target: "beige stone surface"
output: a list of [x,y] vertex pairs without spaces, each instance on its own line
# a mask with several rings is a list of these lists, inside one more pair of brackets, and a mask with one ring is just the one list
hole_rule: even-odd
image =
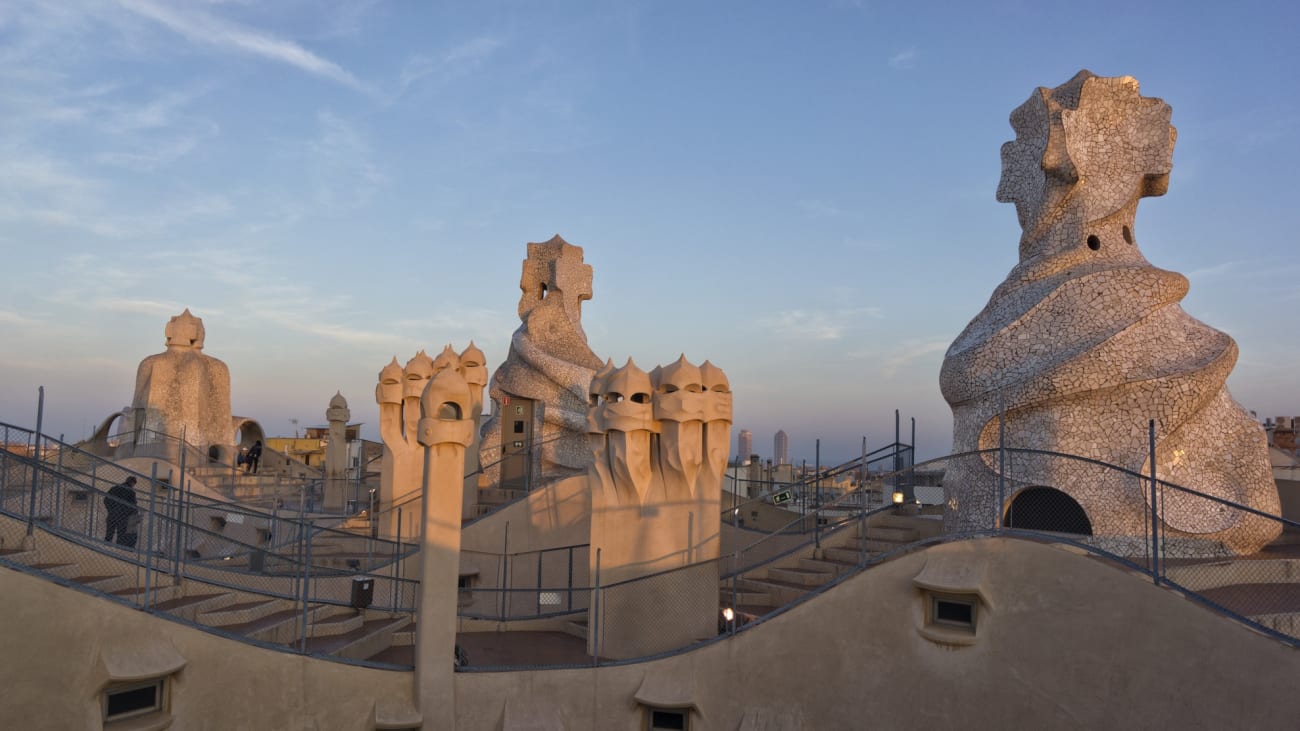
[[544,243],[529,243],[520,283],[522,292],[517,311],[523,324],[514,332],[507,357],[492,375],[489,393],[494,403],[493,416],[481,429],[480,459],[491,483],[498,483],[500,471],[496,464],[501,458],[501,406],[504,398],[521,397],[536,401],[534,440],[541,445],[535,466],[542,480],[560,479],[584,472],[591,459],[585,436],[587,386],[601,362],[589,347],[581,322],[582,302],[592,299],[592,268],[583,262],[583,250],[556,236]]
[[432,728],[451,728],[455,723],[454,656],[457,626],[458,590],[457,586],[461,546],[462,499],[466,449],[472,442],[476,424],[472,416],[474,397],[462,369],[460,359],[448,345],[439,358],[438,367],[421,395],[417,437],[421,448],[423,471],[422,526],[420,532],[420,585],[415,656],[418,708],[426,726]]
[[[665,650],[688,639],[711,635],[716,628],[718,564],[720,541],[720,506],[722,479],[730,450],[731,394],[725,374],[709,362],[699,367],[682,358],[646,373],[630,359],[619,369],[608,363],[592,379],[589,391],[588,429],[595,458],[588,472],[592,493],[591,542],[591,573],[595,577],[599,560],[601,586],[612,586],[600,593],[602,626],[589,640],[592,650],[606,657],[629,657]],[[621,586],[610,585],[692,564],[696,567]]]
[[479,458],[481,443],[480,425],[482,421],[484,391],[488,383],[488,373],[485,354],[471,341],[469,346],[459,355],[464,376],[470,387],[472,398],[471,415],[476,425],[472,441],[467,450],[467,467],[463,484],[462,510],[464,520],[472,519],[476,514],[478,490],[482,473]]
[[420,527],[419,506],[415,503],[423,480],[423,452],[417,437],[417,425],[420,418],[420,399],[431,378],[437,373],[449,368],[461,372],[470,388],[472,399],[465,414],[477,423],[482,407],[482,387],[487,377],[482,365],[482,354],[472,343],[463,353],[469,357],[470,366],[466,369],[460,356],[448,344],[437,358],[431,358],[422,349],[402,367],[395,358],[381,370],[376,391],[376,400],[380,408],[380,432],[384,447],[380,490],[381,532],[391,537],[397,533],[395,505],[401,505],[403,510],[401,531],[403,538],[418,536]]
[[[1300,652],[1232,622],[1172,592],[1098,561],[1037,543],[1005,538],[944,544],[890,561],[731,639],[662,660],[601,668],[454,674],[456,730],[499,730],[507,700],[518,707],[539,708],[576,729],[642,729],[643,709],[633,700],[643,688],[677,686],[694,708],[693,729],[735,729],[747,716],[776,717],[794,709],[806,729],[884,728],[1177,728],[1181,729],[1290,728],[1300,711],[1294,678],[1300,677]],[[0,713],[7,727],[35,730],[97,728],[103,649],[135,646],[152,655],[158,645],[186,661],[171,690],[174,729],[370,729],[378,708],[410,707],[412,674],[359,667],[278,652],[233,641],[18,572],[0,569],[0,643],[7,659]],[[923,637],[924,593],[914,583],[936,556],[977,567],[989,605],[979,643],[963,647],[939,645]],[[453,728],[436,723],[425,715],[426,728]]]
[[[1273,514],[1279,501],[1269,475],[1263,431],[1229,395],[1224,383],[1238,355],[1232,338],[1188,316],[1178,304],[1189,288],[1184,276],[1152,266],[1138,249],[1133,222],[1140,197],[1162,195],[1168,187],[1176,131],[1170,124],[1171,108],[1161,100],[1142,96],[1131,77],[1101,78],[1084,71],[1056,89],[1040,88],[1010,116],[1016,139],[1003,145],[999,201],[1014,202],[1021,227],[1020,261],[949,349],[941,371],[941,388],[954,413],[954,453],[998,447],[998,414],[1004,410],[1007,446],[1061,452],[1149,473],[1147,420],[1156,419],[1157,473],[1161,479]],[[1022,455],[1008,472],[1003,504],[998,504],[996,457],[956,461],[946,476],[948,525],[957,529],[990,528],[1021,488],[1044,485],[1066,492],[1084,508],[1097,536],[1142,537],[1149,494],[1139,481],[1095,465]],[[1183,555],[1254,551],[1277,535],[1277,524],[1173,491],[1164,491],[1161,517]]]
[[202,320],[187,310],[170,319],[165,329],[166,351],[144,358],[138,367],[131,409],[133,431],[151,430],[173,437],[181,437],[205,452],[215,447],[222,461],[234,461],[234,436],[230,400],[230,373],[225,363],[202,352],[205,344],[205,331]]

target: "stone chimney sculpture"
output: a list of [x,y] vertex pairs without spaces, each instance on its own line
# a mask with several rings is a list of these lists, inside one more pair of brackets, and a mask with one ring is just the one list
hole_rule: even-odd
[[420,591],[415,652],[415,689],[422,721],[429,728],[452,728],[455,724],[455,684],[453,676],[457,625],[458,589],[462,517],[461,503],[467,448],[472,442],[476,424],[471,416],[475,397],[462,369],[461,360],[448,346],[435,362],[439,364],[418,401],[418,431],[415,435],[420,446],[420,468],[423,478],[423,499],[410,505],[421,517]]
[[[589,639],[589,650],[604,657],[628,657],[660,651],[681,640],[706,636],[716,631],[718,566],[722,480],[730,450],[731,396],[725,373],[708,362],[698,368],[684,358],[646,374],[630,358],[621,369],[609,362],[593,377],[589,390],[588,431],[594,458],[588,472],[592,493],[591,564],[592,577],[599,571],[602,587],[687,565],[691,567],[665,576],[662,585],[655,580],[639,581],[602,590],[597,601],[606,620]],[[656,592],[670,591],[674,598],[669,606],[655,599]],[[654,633],[645,633],[645,626],[659,627]]]
[[351,416],[347,401],[339,391],[333,396],[325,413],[329,429],[329,440],[326,446],[324,508],[328,511],[340,511],[345,507],[347,498],[349,447],[347,439],[347,424]]
[[[528,474],[513,487],[539,487],[542,483],[583,473],[592,459],[585,440],[586,388],[601,362],[588,346],[581,322],[581,304],[592,297],[592,267],[583,263],[583,251],[557,236],[544,243],[529,243],[520,283],[522,293],[517,309],[523,324],[514,332],[507,358],[492,376],[489,392],[495,406],[492,418],[482,426],[480,460],[491,484],[511,483],[511,475]],[[513,468],[512,463],[523,461],[524,468]]]
[[[1018,264],[948,350],[941,372],[941,388],[954,413],[954,453],[999,447],[999,414],[1004,415],[1006,447],[1067,453],[1149,475],[1148,419],[1156,420],[1156,471],[1159,479],[1275,515],[1279,505],[1261,427],[1230,397],[1224,383],[1238,356],[1232,338],[1188,316],[1178,304],[1189,288],[1186,277],[1150,265],[1137,246],[1134,219],[1139,199],[1166,193],[1176,135],[1167,103],[1140,95],[1137,81],[1129,77],[1103,78],[1084,71],[1056,89],[1040,88],[1010,116],[1017,138],[1003,146],[998,200],[1014,203],[1022,230]],[[951,529],[990,528],[996,521],[1014,521],[1018,495],[1036,490],[1063,491],[1083,512],[1070,531],[1091,534],[1121,550],[1138,550],[1149,525],[1149,488],[1130,475],[1082,461],[1042,455],[1017,454],[1007,464],[1000,493],[997,456],[954,460],[944,479],[949,492],[945,518]],[[1186,493],[1165,489],[1159,510],[1171,556],[1253,552],[1278,534],[1276,524]]]
[[[402,507],[402,537],[415,539],[420,528],[418,506],[414,499],[420,488],[422,477],[421,451],[416,431],[420,413],[420,397],[432,377],[446,370],[455,371],[466,377],[472,400],[465,413],[476,423],[481,415],[483,384],[487,381],[482,352],[472,344],[459,356],[448,344],[437,358],[431,358],[422,350],[409,360],[404,368],[394,359],[380,372],[376,395],[380,408],[380,428],[384,449],[379,505],[383,517],[379,529],[386,535],[395,535],[397,531],[395,504]],[[474,478],[469,477],[463,480],[468,485]],[[462,495],[462,502],[473,498]]]
[[202,320],[186,310],[170,319],[165,329],[166,351],[145,358],[138,367],[131,410],[133,431],[137,440],[149,440],[154,432],[173,437],[182,437],[218,461],[234,462],[234,433],[230,401],[230,374],[225,363],[203,353],[205,332]]
[[476,425],[472,441],[467,450],[467,459],[472,462],[467,468],[464,480],[462,506],[463,518],[467,520],[477,516],[477,493],[482,477],[479,455],[481,438],[479,426],[482,418],[484,390],[488,383],[488,373],[485,354],[472,342],[460,355],[462,371],[469,386],[472,400],[471,407],[471,417]]
[[380,533],[393,536],[397,531],[395,504],[404,504],[402,532],[407,536],[419,523],[414,511],[418,506],[411,501],[411,496],[419,492],[422,476],[421,453],[417,438],[417,427],[420,416],[419,401],[424,389],[434,372],[433,360],[422,349],[402,367],[395,358],[380,371],[376,394],[379,410],[380,434],[384,444],[380,489],[377,506],[384,518],[379,525]]

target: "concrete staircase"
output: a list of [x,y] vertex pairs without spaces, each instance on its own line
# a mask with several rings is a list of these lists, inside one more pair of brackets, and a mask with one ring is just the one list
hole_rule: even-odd
[[[0,515],[0,561],[24,565],[34,571],[72,587],[79,586],[106,594],[115,599],[249,640],[298,648],[302,645],[304,611],[301,602],[211,584],[191,578],[179,581],[165,571],[148,571],[149,586],[146,598],[145,569],[116,554],[119,549],[106,543],[102,552],[47,534],[38,534],[35,549],[23,537],[23,523]],[[411,644],[409,635],[395,639],[395,635],[408,625],[411,617],[313,602],[306,609],[306,650],[311,653],[364,660],[395,644]]]
[[733,582],[730,578],[722,580],[719,589],[720,607],[734,607],[740,623],[751,621],[799,600],[808,593],[842,576],[856,571],[862,562],[927,537],[937,534],[941,529],[939,522],[927,517],[900,515],[885,513],[872,517],[868,522],[864,537],[862,526],[856,525],[824,538],[820,549],[810,546],[770,564],[745,572]]
[[1300,635],[1300,531],[1288,530],[1258,553],[1247,557],[1217,560],[1169,560],[1165,568],[1165,575],[1172,581],[1220,606],[1279,632],[1295,637]]

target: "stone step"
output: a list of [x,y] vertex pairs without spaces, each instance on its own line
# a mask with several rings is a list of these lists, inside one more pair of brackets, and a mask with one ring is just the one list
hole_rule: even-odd
[[401,615],[394,617],[388,616],[365,620],[357,629],[341,634],[322,637],[309,637],[307,641],[307,651],[312,654],[327,654],[350,659],[363,659],[371,657],[392,645],[392,636],[410,622],[410,615]]
[[751,622],[776,610],[778,606],[767,604],[745,605],[743,604],[736,608],[737,616],[742,623],[746,623]]
[[1275,613],[1252,616],[1251,619],[1278,632],[1294,637],[1300,636],[1300,612],[1290,612],[1286,613]]
[[764,591],[739,590],[735,593],[734,599],[730,586],[720,589],[719,595],[719,599],[722,606],[728,606],[739,605],[766,604],[770,602],[771,598],[768,592]]
[[904,544],[914,542],[919,539],[919,532],[913,528],[897,527],[886,525],[872,525],[867,527],[867,536],[868,540],[885,541],[900,544]]
[[218,592],[216,593],[198,593],[179,596],[163,601],[155,603],[153,608],[158,611],[193,622],[197,622],[197,617],[200,613],[215,610],[233,603],[238,598],[234,592]]
[[857,566],[857,561],[851,562],[843,562],[834,560],[822,559],[802,558],[799,560],[800,568],[831,574],[835,579],[853,572]]
[[[165,584],[160,586],[150,585],[148,594],[150,605],[175,598],[181,594],[181,587],[171,584]],[[144,585],[140,585],[117,590],[109,593],[127,600],[138,606],[143,605],[146,593]]]
[[823,585],[834,578],[834,574],[800,568],[769,568],[766,575],[766,579],[779,581],[783,583],[803,586],[811,588]]
[[570,635],[584,640],[588,639],[589,627],[587,619],[584,617],[581,619],[577,619],[566,621],[562,627],[562,631]]
[[44,573],[69,579],[81,573],[80,565],[76,563],[68,563],[48,562],[31,564],[31,568],[44,572]]
[[[301,637],[301,622],[303,618],[301,608],[287,607],[269,613],[255,619],[244,622],[222,625],[220,629],[255,640],[281,644],[290,643]],[[308,622],[312,620],[309,611]]]
[[135,585],[136,581],[134,577],[116,574],[85,574],[71,577],[70,581],[107,593],[112,593]]
[[[413,644],[402,645],[395,644],[381,650],[367,659],[371,662],[382,663],[399,666],[410,667],[414,665],[414,648]],[[401,634],[401,630],[394,635]]]
[[405,628],[394,632],[391,642],[393,647],[402,646],[413,646],[415,641],[415,623],[413,622]]
[[38,560],[38,554],[35,550],[31,550],[20,548],[0,548],[0,558],[14,562],[29,565]]
[[745,578],[740,583],[741,588],[751,592],[759,592],[767,594],[772,603],[779,606],[787,604],[797,600],[805,594],[812,588],[804,585],[787,584],[778,580],[774,580],[755,578]]
[[355,610],[348,609],[341,612],[337,612],[315,619],[309,627],[308,632],[309,637],[322,637],[345,634],[361,627],[364,621],[363,613]]
[[[847,564],[856,565],[861,561],[863,554],[861,550],[857,547],[849,548],[828,547],[823,549],[823,554],[824,560],[830,561],[841,564]],[[869,550],[866,555],[868,559],[874,554]]]
[[1247,583],[1256,584],[1287,584],[1300,583],[1300,558],[1280,558],[1276,559],[1243,559],[1183,564],[1167,564],[1164,570],[1169,579],[1189,590],[1200,592],[1210,589]]
[[883,553],[895,550],[910,543],[911,541],[900,542],[878,538],[870,538],[865,541],[866,549],[869,555]]
[[248,622],[270,614],[281,609],[282,600],[271,598],[245,599],[198,613],[196,621],[210,626],[219,627]]

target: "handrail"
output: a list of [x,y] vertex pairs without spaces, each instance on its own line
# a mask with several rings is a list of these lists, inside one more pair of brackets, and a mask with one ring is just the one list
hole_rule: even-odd
[[[861,455],[839,465],[821,470],[817,475],[804,475],[798,480],[788,482],[772,483],[773,487],[767,491],[726,508],[721,511],[723,515],[732,510],[745,508],[751,505],[761,503],[770,504],[769,498],[784,491],[814,486],[818,482],[859,469],[867,469],[872,464],[907,454],[913,450],[913,446],[899,442],[895,442],[878,448],[865,455]],[[733,477],[733,486],[738,488],[740,480],[738,474]],[[880,480],[883,475],[896,473],[882,473],[875,478]],[[896,471],[901,474],[914,467]],[[748,479],[744,482],[756,482]]]
[[[1195,600],[1253,628],[1300,648],[1300,639],[1274,629],[1250,616],[1246,616],[1187,587],[1188,582],[1180,576],[1171,579],[1163,561],[1154,560],[1164,551],[1158,546],[1149,543],[1145,548],[1157,552],[1149,563],[1143,563],[1142,556],[1123,555],[1107,547],[1102,536],[1095,540],[1050,531],[1001,526],[993,527],[992,521],[989,528],[963,530],[901,544],[897,548],[862,559],[846,571],[840,572],[830,581],[767,613],[747,625],[735,628],[733,632],[747,630],[817,595],[863,571],[906,553],[940,543],[993,536],[1040,541],[1072,546],[1130,569],[1154,577],[1156,583],[1176,588]],[[815,521],[832,512],[852,511],[835,524],[827,527],[825,535],[859,521],[865,527],[869,518],[893,509],[893,505],[871,506],[865,482],[856,487],[767,533],[743,547],[718,557],[626,580],[590,587],[543,585],[539,568],[537,587],[504,586],[485,590],[508,595],[560,590],[573,593],[600,592],[662,577],[675,572],[687,571],[711,564],[721,567],[723,561],[733,560],[732,572],[721,574],[720,578],[734,580],[739,575],[770,564],[805,548],[812,541],[806,540],[749,566],[742,566],[741,557],[778,536],[795,524],[811,519]],[[1205,499],[1214,504],[1245,514],[1274,521],[1281,527],[1300,528],[1300,523],[1213,495],[1093,458],[1040,449],[1005,447],[981,449],[941,457],[875,476],[885,480],[919,470],[948,465],[963,459],[978,459],[987,467],[987,458],[1001,453],[1042,456],[1070,460],[1099,467],[1161,489],[1165,488]],[[106,494],[94,484],[86,485],[38,456],[26,457],[16,453],[5,453],[6,464],[14,460],[56,480],[56,490],[60,484],[70,484],[99,496]],[[495,553],[467,551],[504,560],[556,551],[571,551],[591,547],[585,543],[538,550]],[[319,579],[333,568],[288,556],[281,558],[277,553],[277,559]],[[187,529],[253,551],[265,550],[186,523]],[[609,664],[624,664],[684,652],[701,644],[697,642],[649,656],[617,661]],[[97,540],[74,533],[71,540],[96,551]],[[412,590],[419,584],[414,580],[383,576],[385,580],[398,582]],[[531,616],[557,616],[585,611],[571,608],[551,613],[538,613]],[[41,525],[42,529],[62,536],[61,528]],[[179,517],[159,516],[164,523],[181,521]],[[312,599],[309,588],[305,594],[309,601],[331,601],[327,598]],[[258,589],[240,585],[238,590],[256,593]],[[16,515],[1,502],[0,510],[8,515]],[[1223,566],[1222,560],[1207,562],[1206,566]],[[205,572],[214,568],[205,562],[199,565]],[[1164,506],[1151,505],[1151,509],[1158,513]],[[212,581],[212,576],[201,576],[199,581]],[[121,559],[122,555],[104,552],[108,556]],[[351,575],[341,571],[335,575],[346,576]],[[468,668],[475,671],[489,668]]]
[[[374,514],[377,520],[380,516],[389,515],[398,508],[422,499],[424,494],[423,485],[401,497],[399,501],[393,501],[386,507],[379,507]],[[507,456],[503,456],[487,465],[482,465],[466,474],[463,479],[467,479],[483,473],[490,468],[495,467],[506,461]],[[557,441],[566,436],[563,434],[539,441],[530,446],[529,450]],[[527,497],[528,491],[519,497],[496,506],[495,512],[519,500]],[[465,524],[468,525],[474,523],[492,513],[488,513],[480,516],[476,516]]]
[[[73,455],[88,458],[92,465],[112,471],[116,479],[120,480],[132,475],[139,481],[149,482],[151,476],[45,434],[36,435],[34,431],[0,421],[0,428],[39,437],[43,444],[56,446],[59,451],[66,450]],[[293,525],[303,530],[301,519],[291,515],[285,515],[272,510],[260,510],[247,503],[218,499],[186,491],[186,497],[193,507],[211,509],[258,519],[274,519],[280,523]],[[106,479],[94,473],[87,473],[59,463],[59,470],[90,480]],[[350,536],[354,534],[316,525],[317,520],[313,518],[310,529],[315,532],[332,532]],[[322,481],[315,479],[298,484],[295,489],[309,489],[320,485]],[[14,454],[17,459],[49,464],[44,458]],[[369,538],[378,545],[396,545],[395,541],[379,538]],[[383,552],[385,553],[404,554],[401,550]],[[173,485],[179,488],[184,485]]]

